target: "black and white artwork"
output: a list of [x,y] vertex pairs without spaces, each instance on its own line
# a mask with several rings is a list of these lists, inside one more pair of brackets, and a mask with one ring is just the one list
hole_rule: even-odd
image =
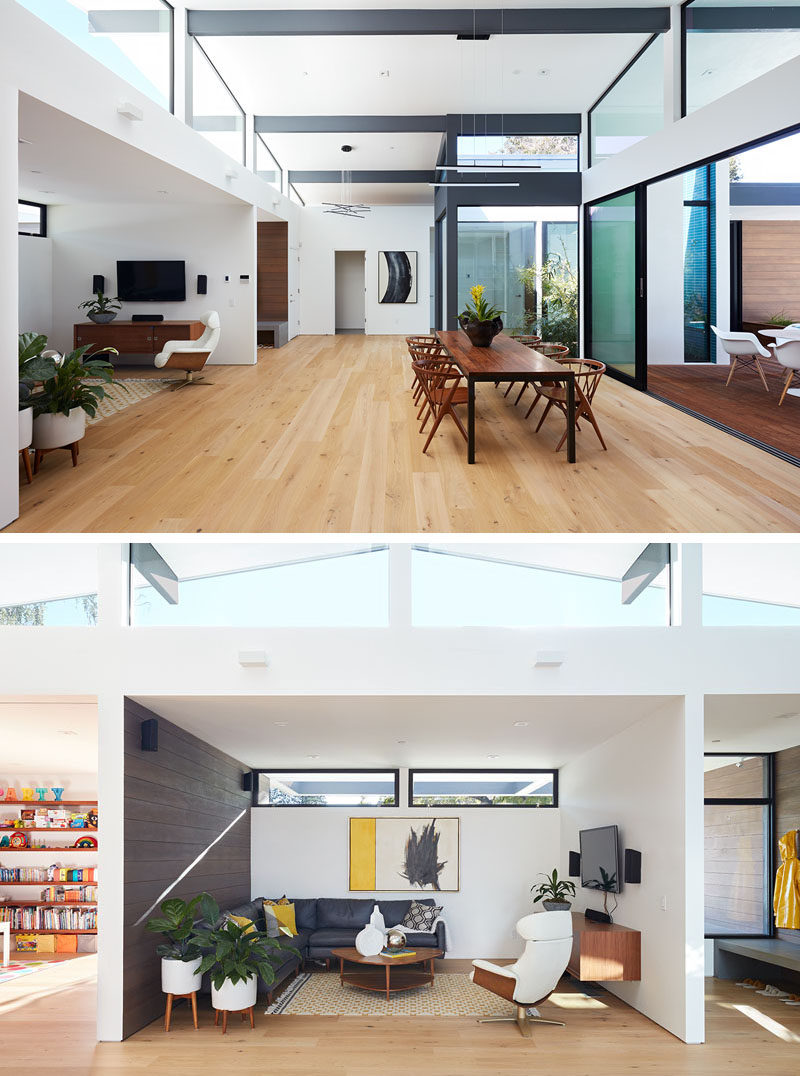
[[378,255],[378,295],[380,304],[409,304],[417,302],[417,251],[380,251]]
[[459,819],[451,817],[391,818],[376,818],[376,891],[457,891],[459,887]]

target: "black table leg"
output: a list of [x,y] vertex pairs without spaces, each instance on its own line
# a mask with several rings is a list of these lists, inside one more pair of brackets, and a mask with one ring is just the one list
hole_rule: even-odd
[[468,464],[473,464],[475,461],[475,383],[473,379],[468,377]]
[[576,463],[575,425],[575,387],[574,376],[570,376],[566,381],[567,397],[567,458],[569,463]]

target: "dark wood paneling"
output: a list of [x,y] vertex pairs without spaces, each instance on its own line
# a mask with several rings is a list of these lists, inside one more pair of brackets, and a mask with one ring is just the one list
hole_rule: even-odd
[[[248,767],[131,700],[125,700],[125,808],[123,994],[123,1035],[127,1037],[161,1015],[165,1001],[160,989],[160,962],[154,951],[159,939],[134,923],[186,867],[205,851],[205,855],[169,895],[187,898],[207,889],[224,908],[250,900],[250,793],[242,791],[242,776]],[[141,752],[140,722],[151,717],[159,717],[159,751]],[[218,844],[208,847],[243,810],[242,817]]]
[[288,321],[288,224],[284,222],[259,222],[257,226],[257,315],[258,321]]
[[783,313],[795,320],[800,318],[800,221],[744,221],[742,229],[742,320],[755,321]]
[[[786,832],[800,829],[800,746],[776,753],[775,764],[776,841]],[[784,929],[777,930],[777,936],[784,941],[800,945],[800,930]],[[776,846],[775,858],[776,868],[780,863],[780,856]]]

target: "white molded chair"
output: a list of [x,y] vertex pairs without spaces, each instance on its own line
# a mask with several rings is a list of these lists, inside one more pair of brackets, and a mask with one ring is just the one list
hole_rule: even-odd
[[205,381],[203,377],[195,377],[196,373],[202,369],[218,345],[220,336],[220,319],[217,311],[208,311],[200,319],[205,326],[203,334],[196,340],[175,340],[167,341],[160,353],[155,356],[154,363],[157,368],[185,371],[185,377],[176,381],[176,388],[202,382],[207,385],[213,384]]
[[729,374],[725,384],[729,385],[737,365],[754,365],[760,377],[766,391],[770,391],[759,358],[770,358],[770,354],[752,333],[738,332],[724,332],[719,330],[714,326],[710,326],[719,340],[723,348],[732,358]]
[[[547,1020],[540,1017],[535,1007],[547,999],[556,987],[567,966],[571,952],[573,935],[571,912],[562,910],[532,914],[521,918],[516,925],[517,933],[527,942],[523,954],[515,963],[503,966],[484,960],[474,960],[471,976],[473,982],[516,1004],[517,1012],[515,1017],[485,1017],[478,1022],[495,1022],[516,1021],[521,1034],[528,1038],[532,1037],[532,1023],[565,1026],[562,1021]],[[534,1016],[528,1014],[528,1009],[534,1009]]]
[[[779,407],[783,402],[785,397],[795,376],[800,376],[800,339],[787,339],[769,345],[770,350],[775,359],[786,369],[786,377],[782,393],[779,402]],[[793,395],[800,395],[800,390],[795,389],[791,391]]]

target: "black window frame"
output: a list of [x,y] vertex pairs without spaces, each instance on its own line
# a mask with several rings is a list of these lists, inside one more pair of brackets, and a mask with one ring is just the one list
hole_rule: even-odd
[[40,230],[36,232],[19,231],[19,221],[18,224],[18,235],[29,236],[35,238],[47,238],[47,205],[43,203],[39,203],[21,198],[18,198],[18,205],[23,205],[38,208],[40,212]]
[[720,939],[751,939],[755,940],[775,937],[774,916],[771,916],[770,889],[775,873],[775,841],[776,819],[775,790],[775,754],[771,752],[755,751],[721,752],[705,751],[704,758],[715,757],[737,759],[745,757],[758,757],[766,759],[766,773],[767,795],[760,797],[704,797],[703,806],[767,806],[767,853],[765,860],[764,894],[766,917],[770,925],[770,932],[761,934],[728,932],[718,933],[706,933],[704,923],[704,938],[709,940]]
[[[528,810],[557,809],[559,805],[559,772],[557,767],[544,768],[520,766],[514,769],[507,768],[432,768],[418,769],[408,768],[408,808],[435,810],[437,806],[446,809],[523,809]],[[501,775],[520,772],[534,774],[550,774],[553,780],[553,802],[549,804],[459,804],[446,805],[418,804],[414,802],[413,784],[415,775],[436,774],[484,774]]]
[[380,805],[380,810],[400,808],[400,770],[396,767],[375,767],[371,768],[341,767],[310,768],[301,766],[289,767],[263,767],[252,770],[252,806],[260,808],[316,808],[350,810],[362,809],[372,811],[378,810],[378,805],[347,804],[320,804],[306,803],[290,804],[258,803],[259,780],[260,774],[292,774],[300,772],[317,775],[347,773],[358,775],[367,774],[394,774],[394,804]]

